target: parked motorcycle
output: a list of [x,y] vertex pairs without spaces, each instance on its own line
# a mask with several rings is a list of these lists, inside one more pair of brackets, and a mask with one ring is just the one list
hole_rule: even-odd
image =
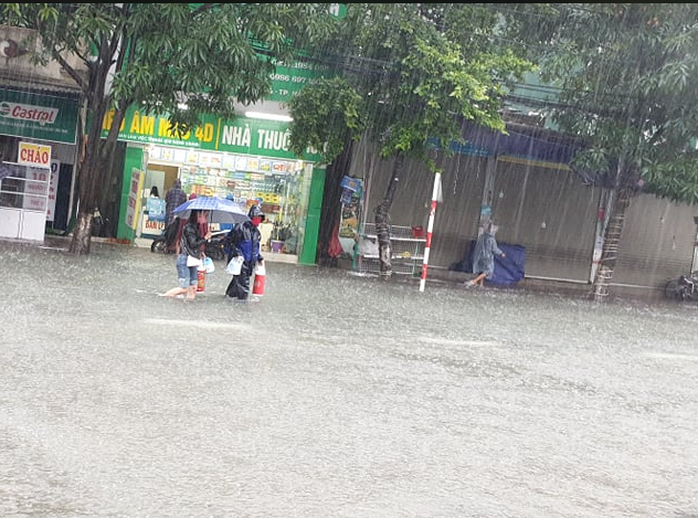
[[175,217],[171,223],[167,225],[162,235],[155,238],[151,244],[151,252],[167,254],[174,253],[175,249],[175,241],[178,231],[180,223],[180,217]]
[[227,230],[223,230],[221,231],[213,232],[209,242],[205,246],[205,254],[213,260],[223,260],[226,256],[224,249],[224,240],[227,235],[229,231]]
[[664,293],[666,298],[672,300],[677,300],[681,301],[688,300],[698,300],[698,271],[694,271],[689,275],[682,275],[675,279],[668,281],[665,286]]

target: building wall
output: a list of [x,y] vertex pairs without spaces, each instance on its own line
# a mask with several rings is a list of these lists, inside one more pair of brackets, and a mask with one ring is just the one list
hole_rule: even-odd
[[[584,284],[591,283],[592,265],[602,189],[584,185],[576,175],[565,167],[500,157],[489,170],[494,176],[491,200],[494,221],[501,227],[496,237],[500,243],[523,246],[526,251],[526,278],[554,280]],[[656,289],[663,287],[666,281],[692,269],[696,227],[693,220],[698,208],[642,194],[634,198],[629,209],[612,284]],[[443,201],[437,204],[429,263],[430,268],[445,269],[464,258],[469,243],[477,237],[481,203],[491,194],[486,191],[489,158],[456,155],[443,162]],[[390,213],[392,225],[427,226],[434,176],[421,164],[406,159]],[[366,180],[366,191],[361,222],[373,222],[373,211],[385,195],[394,161],[380,159],[364,146],[357,146],[352,167],[352,175]]]
[[532,165],[523,161],[513,162],[497,160],[492,207],[494,218],[500,229],[497,238],[499,242],[523,246],[526,251],[526,276],[582,282],[589,282],[595,235],[600,189],[583,186],[574,174],[565,169]]
[[[443,163],[442,185],[443,201],[437,204],[429,263],[430,267],[447,269],[450,265],[462,259],[470,241],[476,239],[481,199],[485,181],[486,159],[471,156],[457,155]],[[433,190],[434,176],[424,165],[406,159],[390,212],[391,224],[402,226],[421,226],[427,228]],[[363,177],[367,183],[363,214],[363,221],[373,222],[374,209],[383,199],[391,177],[394,159],[365,161],[366,166],[363,170],[355,165],[363,162],[360,148],[357,152],[360,158],[354,160],[354,176]]]
[[662,288],[668,280],[691,270],[696,239],[696,225],[692,217],[698,214],[698,207],[685,204],[676,204],[652,195],[644,194],[632,200],[630,206],[626,212],[626,222],[621,239],[616,268],[614,272],[613,283],[634,286],[648,286]]
[[[9,80],[19,85],[30,86],[25,83],[29,82],[36,86],[49,85],[53,88],[62,88],[68,91],[79,91],[77,84],[62,68],[57,61],[51,61],[45,65],[37,66],[31,60],[31,53],[26,51],[38,52],[40,48],[40,40],[36,35],[36,31],[28,29],[4,25],[0,25],[0,41],[10,41],[18,45],[19,54],[15,57],[0,59],[0,78]],[[73,54],[64,53],[63,57],[70,66],[80,74],[87,74],[87,68],[83,61]],[[34,37],[34,47],[30,49],[23,48]]]

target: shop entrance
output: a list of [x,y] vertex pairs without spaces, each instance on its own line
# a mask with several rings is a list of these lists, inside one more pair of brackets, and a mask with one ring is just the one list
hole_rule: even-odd
[[165,185],[171,185],[178,176],[181,180],[183,189],[188,195],[209,196],[232,199],[248,210],[251,205],[259,204],[267,218],[261,226],[263,252],[291,256],[299,255],[305,226],[312,169],[312,165],[301,160],[288,160],[222,153],[215,153],[150,146],[147,171],[166,171]]

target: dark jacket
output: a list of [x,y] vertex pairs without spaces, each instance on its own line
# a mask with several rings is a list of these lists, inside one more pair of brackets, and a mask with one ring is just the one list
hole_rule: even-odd
[[261,234],[258,228],[254,226],[250,221],[244,221],[246,222],[235,225],[229,232],[224,241],[224,246],[229,255],[229,259],[239,255],[243,256],[245,262],[253,263],[264,260],[261,254]]
[[201,247],[207,241],[200,235],[199,224],[188,223],[183,227],[182,236],[180,243],[180,253],[190,255],[197,258],[201,258]]

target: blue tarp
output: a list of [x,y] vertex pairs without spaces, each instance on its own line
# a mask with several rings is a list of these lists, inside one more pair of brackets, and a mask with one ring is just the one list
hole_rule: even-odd
[[506,257],[502,258],[495,255],[495,266],[492,278],[489,282],[498,285],[512,285],[524,278],[525,270],[525,250],[523,246],[517,245],[509,245],[500,243],[499,246],[505,253]]
[[[525,247],[518,245],[513,245],[498,243],[499,248],[505,253],[506,257],[503,258],[495,256],[495,265],[494,272],[491,279],[485,282],[496,285],[507,286],[515,284],[524,278],[525,272]],[[475,241],[471,241],[468,246],[464,259],[457,263],[451,265],[448,270],[472,273],[472,258]]]

